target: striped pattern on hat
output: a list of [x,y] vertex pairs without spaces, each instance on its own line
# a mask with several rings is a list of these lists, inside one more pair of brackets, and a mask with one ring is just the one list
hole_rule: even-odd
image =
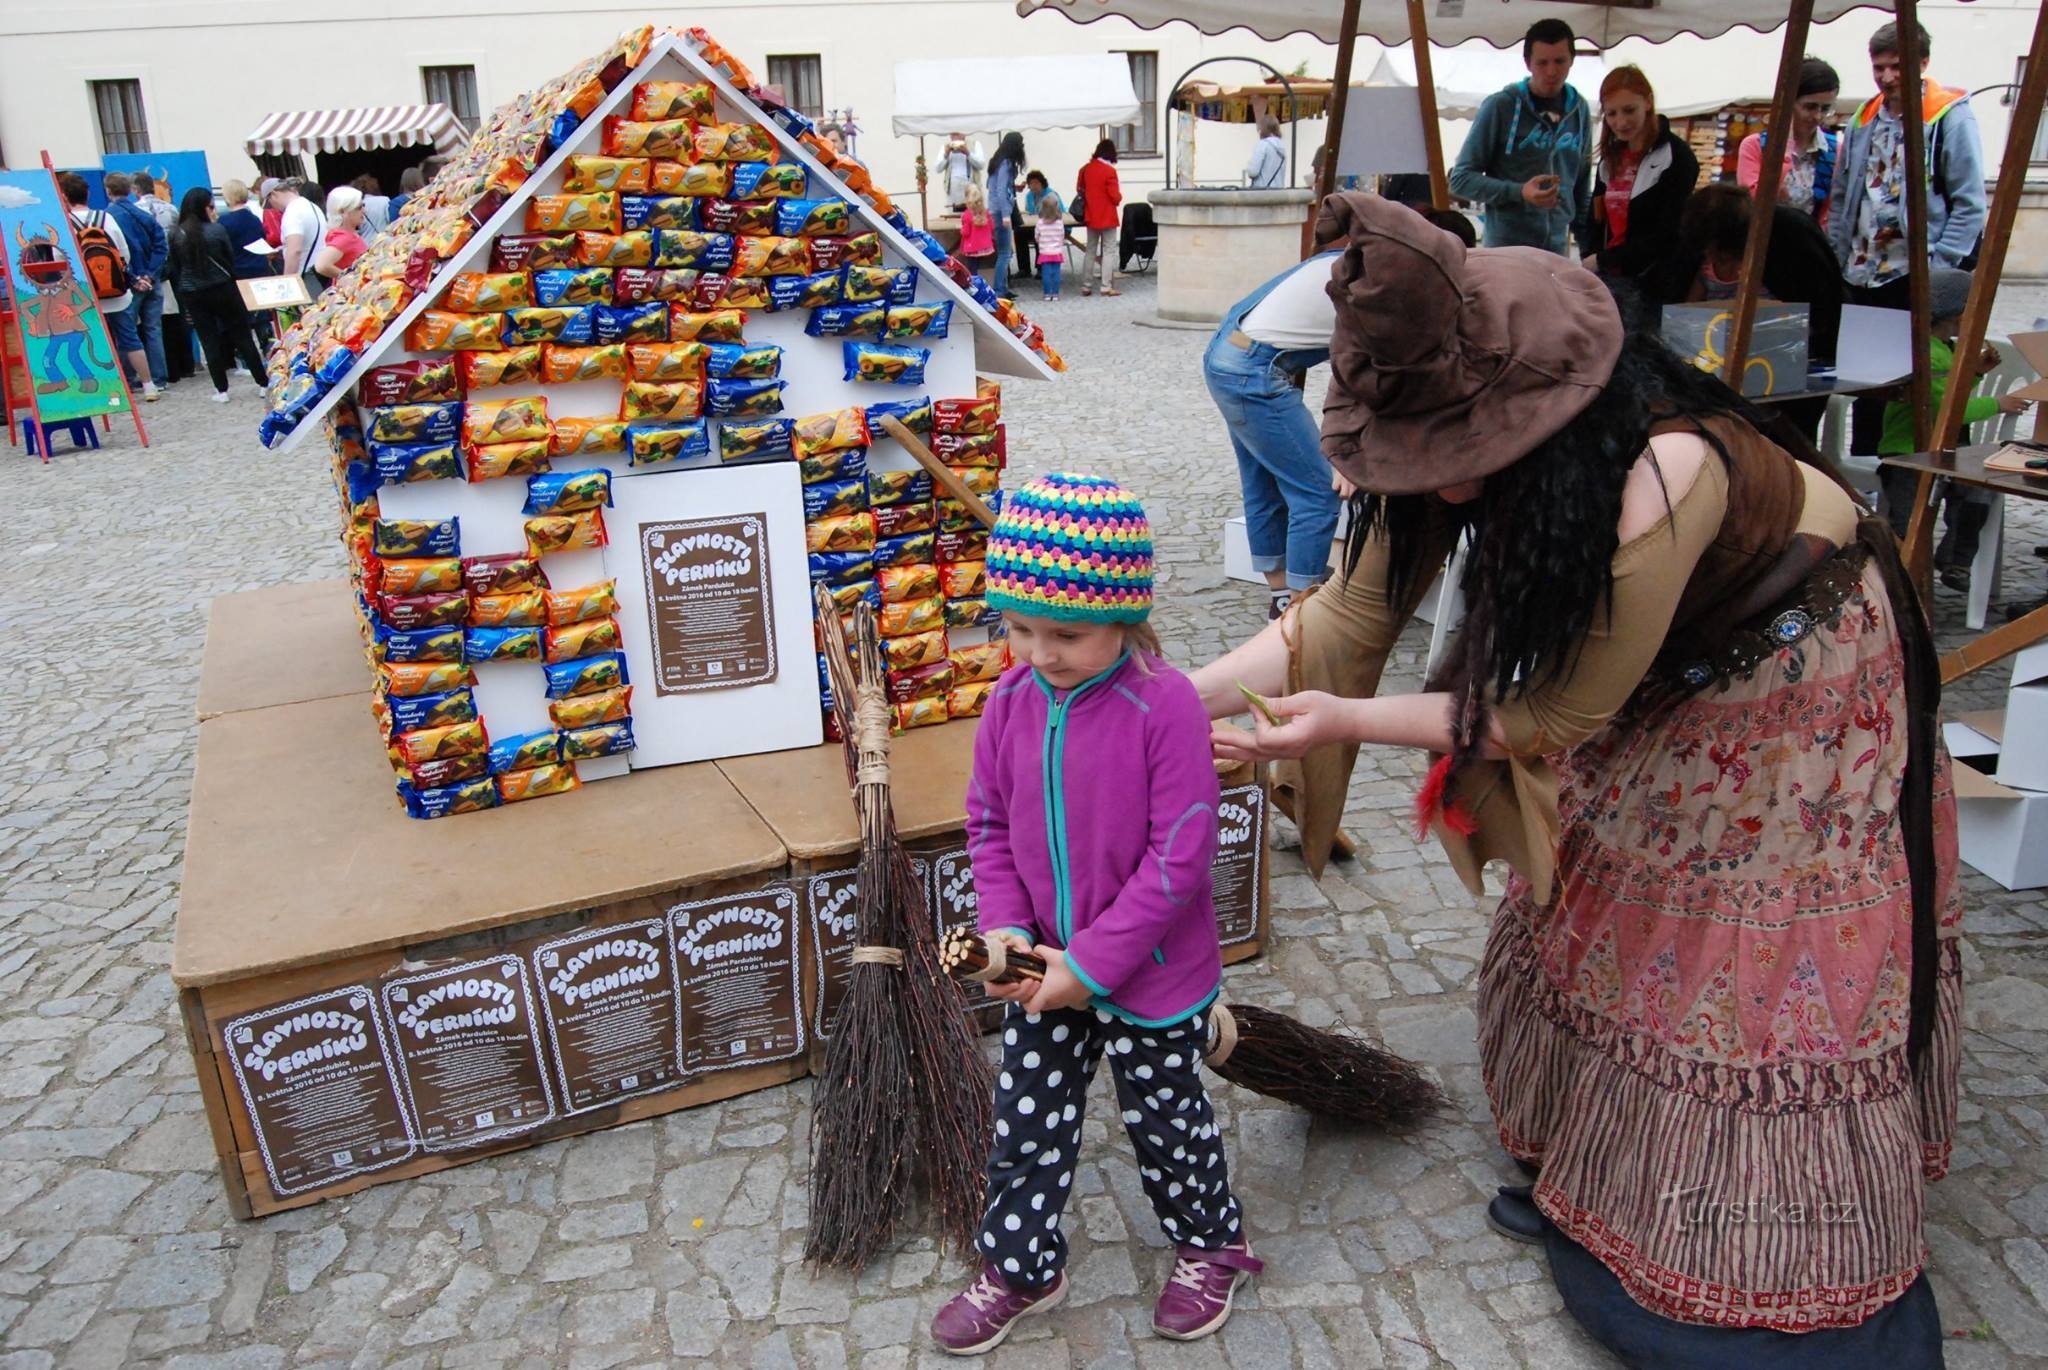
[[1150,524],[1139,501],[1111,479],[1081,474],[1054,473],[1026,483],[1009,498],[990,535],[987,551],[987,601],[994,608],[1054,619],[1087,622],[1142,622],[1151,610],[1154,557]]

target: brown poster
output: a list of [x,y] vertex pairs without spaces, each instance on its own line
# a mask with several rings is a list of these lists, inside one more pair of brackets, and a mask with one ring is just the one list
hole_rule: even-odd
[[675,978],[662,919],[595,929],[545,942],[533,952],[532,959],[562,1099],[568,1113],[587,1111],[622,1098],[672,1088],[681,1082],[676,1050]]
[[819,992],[811,1029],[820,1041],[830,1037],[830,1025],[843,998],[851,966],[850,954],[855,941],[858,887],[857,868],[812,875],[807,882],[808,919],[812,930]]
[[384,1030],[371,991],[363,986],[350,986],[236,1018],[223,1026],[223,1038],[274,1195],[291,1195],[402,1162],[416,1152],[405,1121]]
[[669,910],[668,922],[677,976],[678,1063],[685,1075],[787,1059],[801,1053],[805,1043],[797,964],[797,896],[793,886],[778,884],[748,893],[679,905]]
[[749,685],[775,680],[777,668],[765,514],[753,513],[712,518],[640,524],[639,537],[648,601],[649,626],[658,696]]
[[400,1075],[422,1145],[433,1151],[480,1145],[539,1126],[555,1117],[553,1096],[544,1071],[534,1005],[524,963],[516,955],[505,955],[384,981],[382,1001],[396,1044]]
[[1212,890],[1221,944],[1226,946],[1247,941],[1257,935],[1257,913],[1266,824],[1265,795],[1261,786],[1253,785],[1223,790],[1220,800],[1218,848],[1212,866]]
[[[938,936],[942,945],[948,932],[957,929],[975,930],[978,926],[978,903],[970,857],[964,847],[936,854],[931,863],[930,897]],[[1001,1014],[1003,1003],[989,996],[982,984],[962,981],[960,985],[967,1007],[982,1028],[992,1027]]]

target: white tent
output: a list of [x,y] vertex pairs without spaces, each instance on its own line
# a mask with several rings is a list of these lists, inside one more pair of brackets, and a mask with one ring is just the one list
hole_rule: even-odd
[[1102,54],[901,61],[895,65],[895,103],[891,126],[896,135],[911,136],[1127,124],[1138,118],[1139,106],[1126,59],[1121,54]]
[[[1495,48],[1482,42],[1469,42],[1454,48],[1435,48],[1431,53],[1439,117],[1448,120],[1474,119],[1480,104],[1492,94],[1529,75],[1518,50]],[[1412,43],[1384,51],[1364,81],[1367,86],[1416,86],[1416,62]],[[1598,106],[1598,91],[1608,69],[1603,59],[1596,55],[1581,53],[1573,61],[1569,82],[1595,110]]]

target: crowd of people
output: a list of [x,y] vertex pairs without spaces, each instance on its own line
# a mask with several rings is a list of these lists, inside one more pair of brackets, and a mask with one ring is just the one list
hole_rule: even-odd
[[[1070,250],[1079,258],[1081,295],[1118,296],[1124,196],[1118,174],[1116,140],[1104,136],[1075,176],[1072,197],[1062,197],[1044,171],[1028,166],[1021,132],[1003,133],[996,152],[985,164],[960,132],[950,136],[942,152],[942,180],[951,209],[959,216],[960,254],[1003,297],[1014,297],[1013,280],[1037,276],[1045,299],[1059,298]],[[1085,236],[1077,245],[1069,229],[1081,229]]]

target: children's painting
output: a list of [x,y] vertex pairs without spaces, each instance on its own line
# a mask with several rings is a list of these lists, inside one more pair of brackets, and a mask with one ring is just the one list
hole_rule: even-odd
[[0,171],[0,237],[4,237],[7,281],[13,298],[13,346],[22,349],[38,415],[46,425],[129,410],[131,404],[118,372],[107,328],[83,269],[53,178],[47,170]]

